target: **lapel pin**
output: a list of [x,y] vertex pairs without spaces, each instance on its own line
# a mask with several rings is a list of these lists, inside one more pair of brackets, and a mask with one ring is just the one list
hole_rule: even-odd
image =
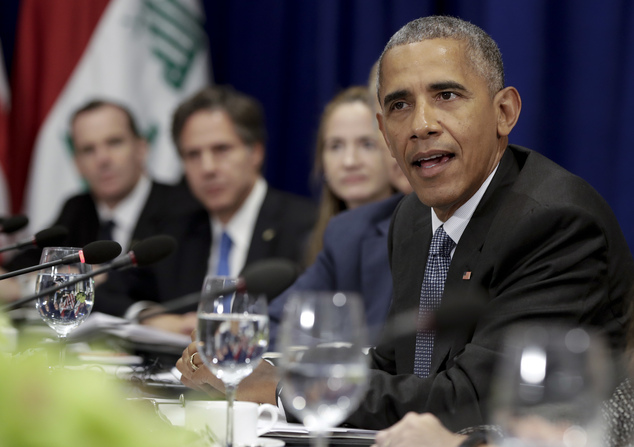
[[267,242],[272,240],[275,237],[276,233],[274,229],[272,228],[268,228],[270,229],[266,229],[262,234],[262,239]]
[[472,272],[471,271],[467,271],[463,273],[462,279],[465,280],[470,280]]

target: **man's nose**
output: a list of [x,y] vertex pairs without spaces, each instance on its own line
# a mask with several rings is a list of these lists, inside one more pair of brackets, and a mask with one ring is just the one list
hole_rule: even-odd
[[426,102],[419,102],[416,106],[413,116],[411,134],[410,138],[414,139],[418,138],[425,139],[442,132],[442,128],[438,122],[437,111],[433,105]]
[[108,147],[104,146],[98,146],[95,150],[95,154],[97,162],[97,163],[101,165],[110,163],[112,157],[111,155],[111,151]]
[[201,169],[205,172],[214,172],[217,164],[214,156],[212,151],[203,151],[200,162],[201,164]]

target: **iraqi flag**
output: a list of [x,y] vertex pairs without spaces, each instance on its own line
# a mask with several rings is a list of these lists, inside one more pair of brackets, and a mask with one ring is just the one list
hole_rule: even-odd
[[198,0],[57,0],[53,2],[37,0],[22,0],[19,21],[13,76],[13,109],[11,115],[10,180],[14,210],[22,209],[30,217],[30,231],[36,231],[51,224],[66,198],[85,189],[74,165],[69,137],[69,120],[74,110],[95,98],[110,100],[126,105],[137,118],[139,126],[151,144],[148,171],[155,180],[175,183],[181,176],[181,165],[170,137],[171,115],[180,101],[209,83],[207,41],[202,8]]

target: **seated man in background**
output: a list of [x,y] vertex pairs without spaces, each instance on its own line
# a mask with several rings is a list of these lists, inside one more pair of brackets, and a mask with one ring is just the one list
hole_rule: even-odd
[[[187,203],[188,192],[181,186],[172,186],[152,181],[146,173],[146,162],[148,154],[148,144],[139,132],[135,119],[124,105],[105,100],[93,100],[76,110],[70,119],[70,134],[75,164],[79,173],[86,182],[87,192],[70,198],[65,203],[55,223],[69,229],[65,246],[81,247],[96,240],[108,239],[118,242],[125,253],[136,242],[156,234],[159,230],[157,226],[168,210],[172,213],[174,205]],[[41,254],[41,249],[32,249],[13,258],[6,267],[11,270],[37,264]],[[117,300],[97,298],[93,310],[119,315],[123,314],[117,304]]]
[[[271,188],[263,178],[261,172],[265,154],[266,133],[261,105],[253,98],[226,86],[215,86],[204,89],[182,103],[174,113],[172,131],[174,142],[183,162],[187,184],[202,207],[187,213],[171,213],[162,221],[161,232],[177,238],[178,246],[175,254],[151,267],[130,271],[123,289],[113,291],[129,298],[129,304],[136,306],[141,321],[160,310],[160,304],[201,290],[206,275],[238,276],[244,267],[254,261],[276,257],[285,258],[300,264],[304,256],[307,237],[314,223],[316,213],[315,206],[310,200]],[[168,318],[166,314],[149,318]]]
[[[585,326],[599,330],[615,350],[622,350],[634,277],[634,261],[612,210],[590,185],[534,151],[509,144],[509,135],[518,120],[522,100],[514,87],[505,87],[501,55],[495,42],[481,29],[457,18],[432,16],[409,22],[390,39],[380,59],[378,93],[380,102],[379,125],[391,152],[415,191],[400,202],[392,219],[388,241],[394,293],[387,326],[377,346],[371,349],[368,391],[357,410],[348,418],[349,425],[380,430],[397,422],[409,412],[430,412],[451,430],[487,423],[484,411],[493,366],[501,356],[502,335],[513,323],[535,321]],[[279,380],[275,367],[263,361],[238,387],[237,399],[276,404]],[[194,387],[224,389],[223,384],[202,366],[192,342],[177,363],[184,384]],[[440,324],[440,316],[458,318],[470,311],[466,322],[460,325]],[[293,412],[292,402],[284,402],[286,412]]]

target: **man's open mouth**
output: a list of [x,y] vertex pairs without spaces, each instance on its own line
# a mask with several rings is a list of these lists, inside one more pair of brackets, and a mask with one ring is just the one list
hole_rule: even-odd
[[415,160],[412,164],[415,166],[425,168],[431,168],[443,163],[445,163],[454,157],[455,155],[451,153],[445,154],[439,154],[428,157],[422,158]]

